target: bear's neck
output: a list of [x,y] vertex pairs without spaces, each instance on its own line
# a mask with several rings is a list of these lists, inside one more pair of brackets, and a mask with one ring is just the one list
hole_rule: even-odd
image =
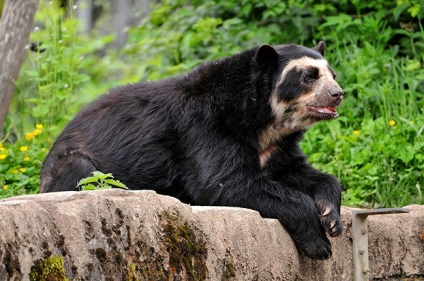
[[256,49],[252,49],[218,61],[210,62],[200,66],[188,74],[182,77],[181,84],[186,94],[186,101],[197,104],[196,108],[208,108],[213,111],[217,125],[229,131],[234,135],[247,141],[257,144],[258,134],[273,121],[271,109],[269,103],[269,95],[272,89],[272,73],[265,74],[260,72],[254,61]]
[[251,73],[252,63],[255,51],[256,50],[252,49],[230,57],[215,61],[205,63],[196,68],[184,77],[185,82],[189,92],[197,96],[207,95],[211,97],[221,96],[224,98],[229,98],[238,96],[242,93],[250,90],[252,81],[251,80]]

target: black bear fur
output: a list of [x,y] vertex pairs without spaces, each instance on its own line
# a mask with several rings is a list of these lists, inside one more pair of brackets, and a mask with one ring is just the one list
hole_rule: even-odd
[[[131,189],[152,189],[161,194],[174,196],[184,202],[195,205],[232,206],[249,208],[259,211],[263,217],[278,219],[292,236],[299,250],[311,258],[324,259],[331,255],[331,246],[326,231],[332,236],[338,236],[342,230],[340,215],[341,187],[335,176],[320,172],[309,165],[298,144],[307,126],[296,126],[291,129],[277,129],[291,122],[311,123],[333,118],[337,115],[334,108],[340,104],[343,94],[336,83],[330,82],[324,93],[309,94],[308,99],[313,100],[315,106],[309,106],[308,116],[293,115],[302,103],[302,99],[317,87],[320,73],[303,65],[295,66],[281,79],[285,67],[291,62],[304,57],[323,61],[324,47],[322,42],[312,49],[297,45],[261,46],[221,60],[205,63],[187,74],[155,82],[133,84],[113,89],[83,109],[67,126],[57,139],[43,164],[41,175],[41,192],[50,192],[75,190],[78,181],[96,170],[112,174]],[[271,95],[286,106],[283,120],[278,122],[271,104]],[[260,135],[272,131],[267,144],[260,148]]]

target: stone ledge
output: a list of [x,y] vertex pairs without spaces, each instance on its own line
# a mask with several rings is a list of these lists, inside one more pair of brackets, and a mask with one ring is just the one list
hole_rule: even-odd
[[[189,206],[171,197],[159,195],[152,191],[105,190],[84,192],[67,192],[22,196],[0,200],[0,280],[36,280],[54,278],[49,280],[103,280],[217,280],[353,280],[351,209],[342,207],[344,234],[340,237],[331,239],[333,247],[333,257],[325,261],[314,261],[298,254],[290,237],[277,220],[261,218],[256,211],[238,208]],[[424,206],[410,205],[410,214],[401,214],[369,217],[369,248],[371,275],[374,280],[424,280]]]

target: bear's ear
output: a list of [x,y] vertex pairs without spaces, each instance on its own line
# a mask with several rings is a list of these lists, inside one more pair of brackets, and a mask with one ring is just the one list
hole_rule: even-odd
[[261,67],[263,67],[276,64],[278,63],[278,55],[276,51],[272,46],[268,45],[261,45],[256,52],[255,56],[255,60],[257,64]]
[[325,46],[324,41],[320,41],[316,46],[311,49],[314,50],[321,54],[323,57],[325,53]]

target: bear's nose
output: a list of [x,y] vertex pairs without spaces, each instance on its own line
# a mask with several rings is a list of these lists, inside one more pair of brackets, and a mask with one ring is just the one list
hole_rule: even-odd
[[335,99],[339,99],[343,97],[343,91],[339,88],[336,88],[329,90],[329,95]]

